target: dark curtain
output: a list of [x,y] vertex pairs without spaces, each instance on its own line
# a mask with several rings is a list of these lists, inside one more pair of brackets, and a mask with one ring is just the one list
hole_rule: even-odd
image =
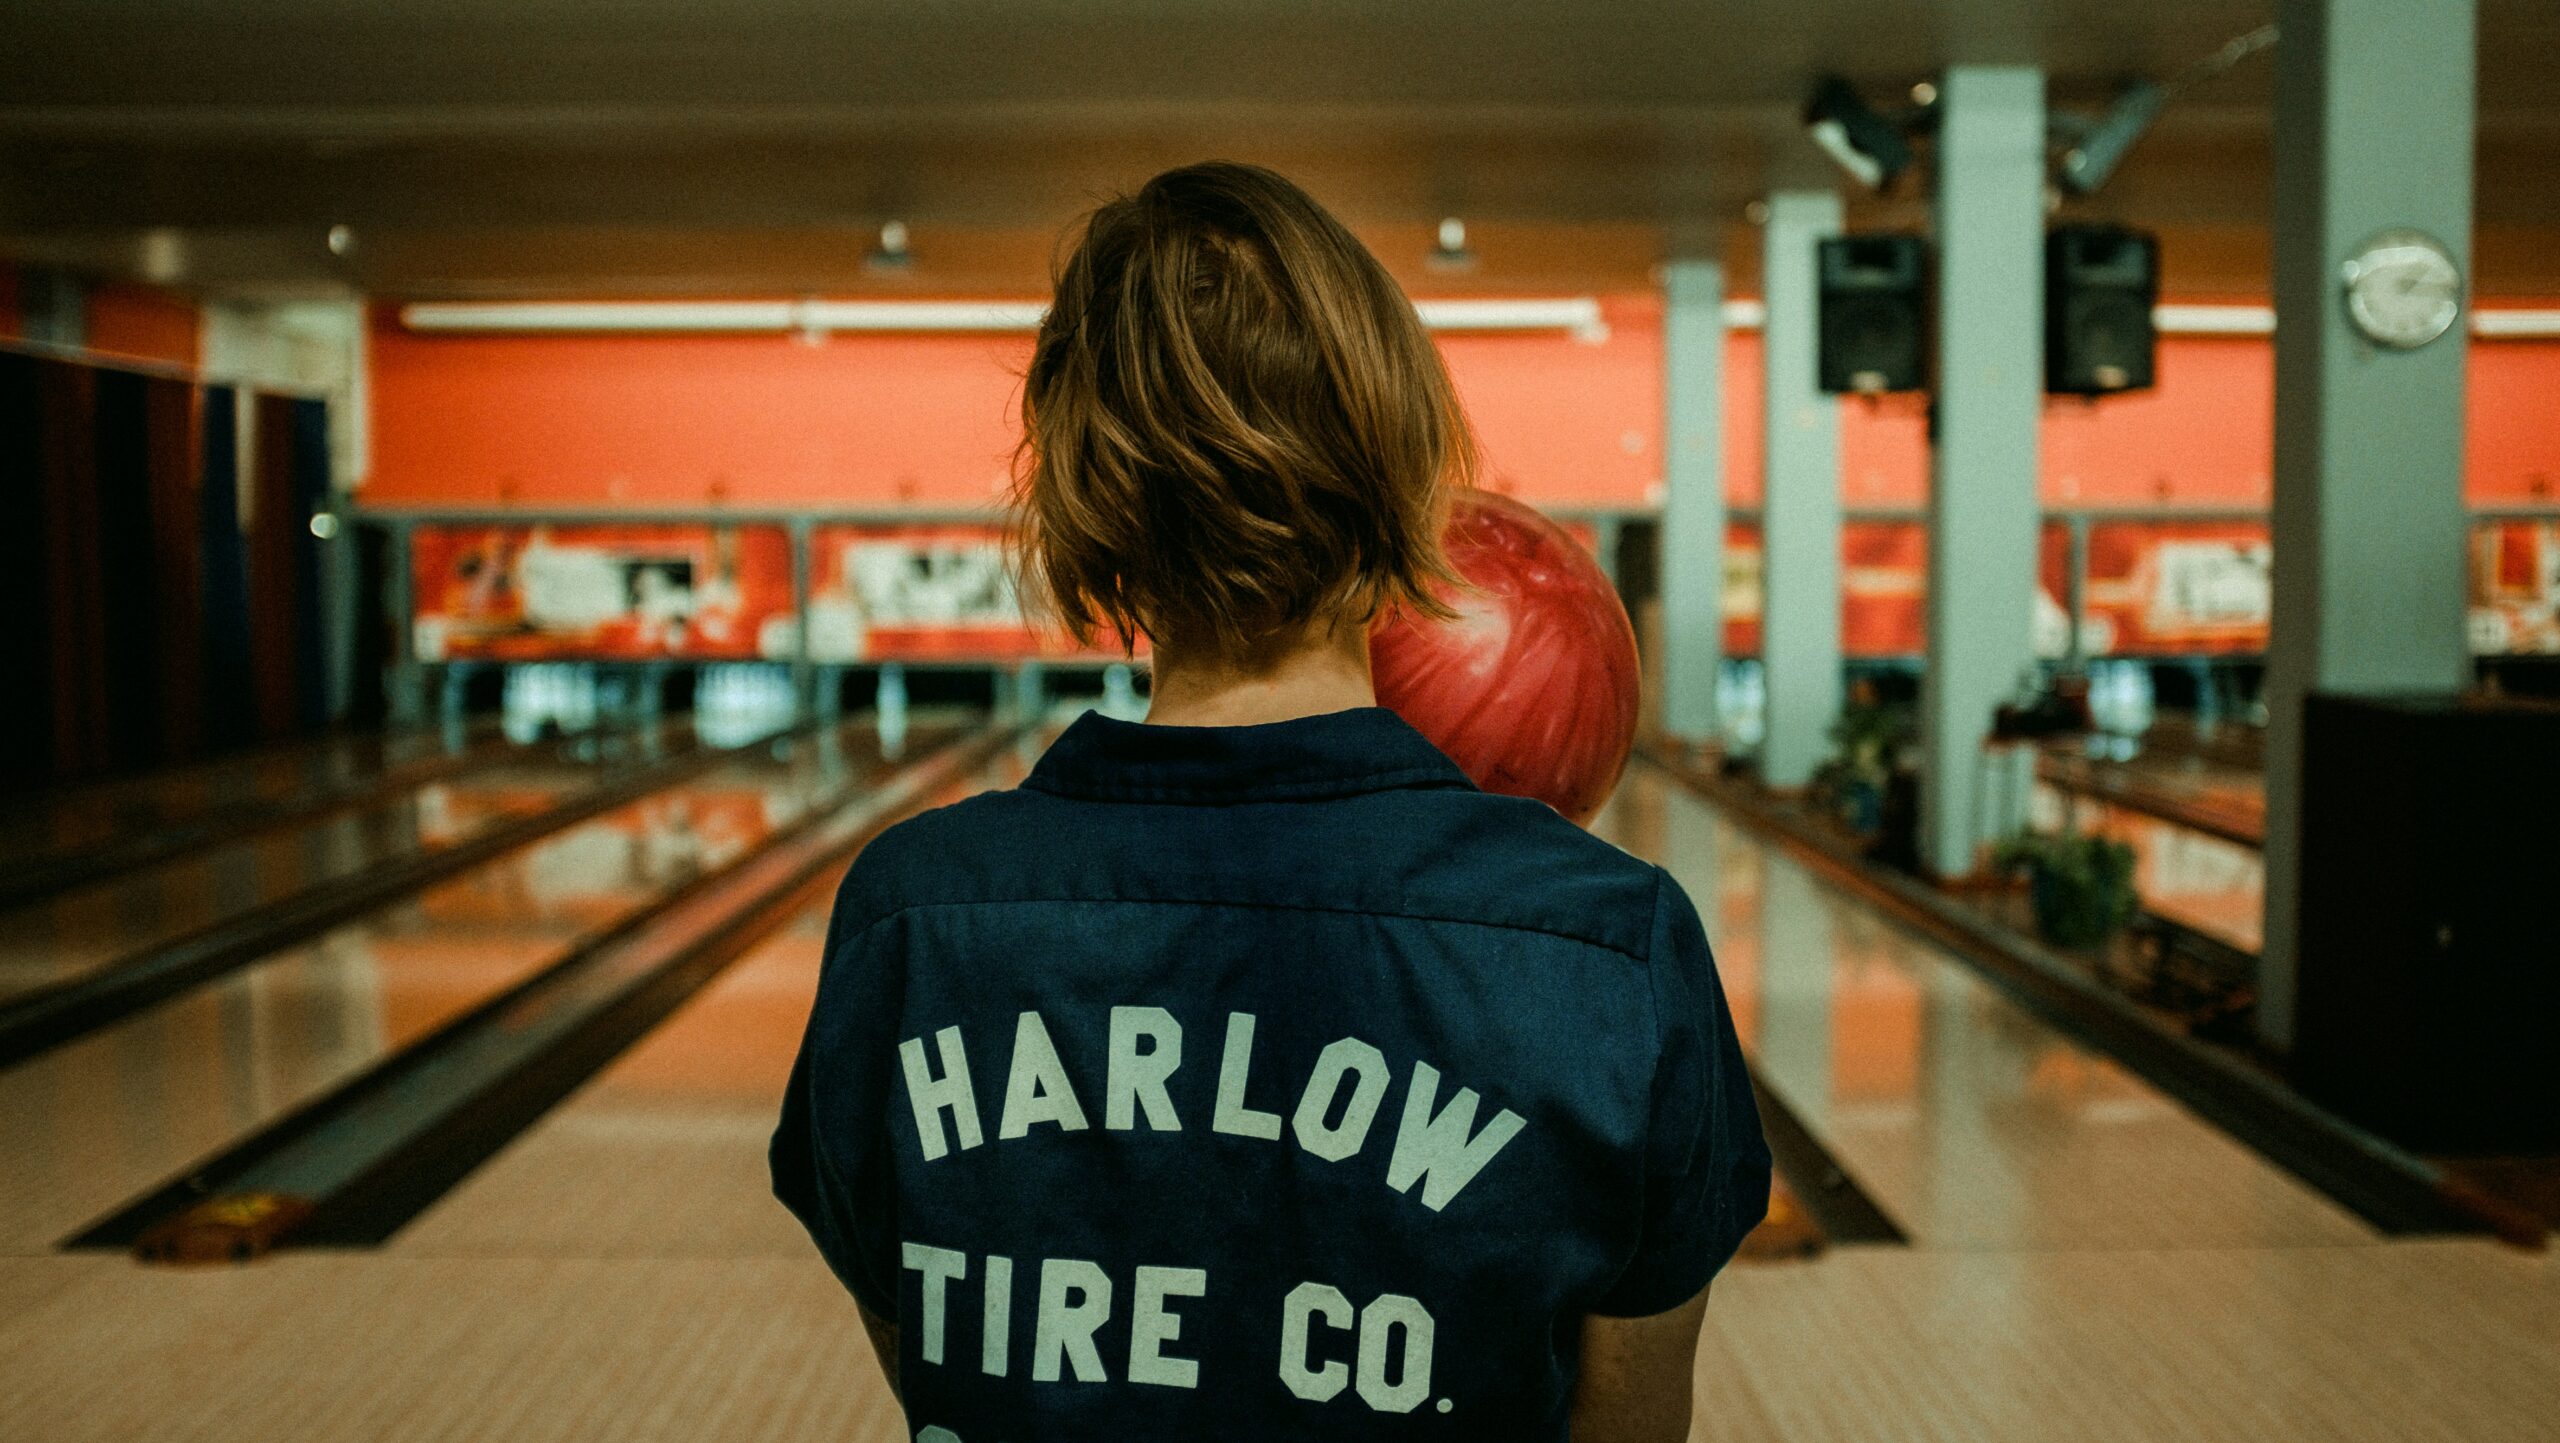
[[151,521],[157,708],[161,754],[174,761],[200,756],[205,748],[205,656],[201,641],[205,620],[201,519],[202,454],[198,387],[188,382],[156,377],[146,382],[145,427],[148,438],[148,508]]
[[92,560],[99,604],[100,666],[104,688],[105,764],[112,770],[134,770],[163,760],[157,702],[161,675],[158,584],[155,577],[146,378],[132,372],[102,371],[95,376],[94,441],[95,548]]
[[202,407],[202,476],[197,513],[200,541],[203,670],[206,701],[204,729],[210,746],[217,748],[237,746],[256,734],[247,553],[240,522],[238,449],[240,413],[238,390],[226,386],[206,389]]
[[299,729],[309,733],[327,725],[329,709],[324,567],[324,542],[312,531],[312,520],[328,506],[332,484],[326,401],[315,399],[296,399],[289,402],[289,460],[293,550],[296,591],[294,661]]
[[247,539],[250,654],[257,734],[269,740],[290,736],[300,727],[300,619],[309,599],[303,595],[301,554],[296,535],[308,537],[308,514],[300,514],[293,471],[293,402],[287,397],[255,394],[251,403],[250,516]]
[[75,776],[102,772],[109,764],[109,682],[106,661],[107,632],[100,558],[100,501],[96,447],[98,371],[69,363],[43,363],[38,376],[38,441],[43,507],[43,619],[50,651],[48,673],[38,681],[48,704],[54,775]]
[[393,554],[385,527],[357,527],[352,543],[356,549],[352,642],[350,662],[354,683],[348,701],[346,720],[360,726],[381,726],[388,718],[388,683],[395,637],[387,611]]
[[250,497],[266,520],[255,536],[243,535],[238,392],[118,369],[0,354],[0,674],[21,688],[19,706],[0,709],[0,785],[25,786],[189,760],[208,751],[315,729],[327,719],[319,546],[308,525],[329,487],[325,404],[267,397],[257,403],[264,431]]
[[42,423],[45,412],[40,375],[44,364],[30,357],[0,354],[0,674],[20,689],[20,705],[0,708],[0,782],[18,788],[50,777],[54,767],[53,726],[49,708],[28,698],[48,694],[52,683],[52,612],[49,602],[48,551]]

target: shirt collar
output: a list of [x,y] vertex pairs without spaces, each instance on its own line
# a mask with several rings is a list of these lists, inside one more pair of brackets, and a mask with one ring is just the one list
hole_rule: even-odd
[[1255,725],[1214,727],[1171,726],[1123,721],[1088,710],[1055,740],[1025,781],[1027,787],[1060,795],[1097,800],[1197,803],[1319,799],[1404,787],[1473,787],[1459,767],[1390,709],[1372,706]]

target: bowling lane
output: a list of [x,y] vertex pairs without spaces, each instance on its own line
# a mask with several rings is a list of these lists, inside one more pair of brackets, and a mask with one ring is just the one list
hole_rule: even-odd
[[305,825],[262,831],[221,846],[0,912],[0,1002],[86,974],[135,953],[303,890],[352,876],[376,865],[449,848],[516,819],[548,809],[583,789],[609,781],[618,767],[690,742],[689,731],[678,725],[651,736],[631,734],[566,741],[549,753],[403,789],[372,804],[321,817]]
[[[739,754],[698,777],[597,817],[0,1074],[0,1135],[10,1139],[10,1167],[0,1170],[0,1253],[41,1252],[109,1210],[364,1069],[561,956],[574,942],[641,908],[675,881],[738,853],[796,816],[832,775],[877,774],[890,764],[869,729],[849,726],[829,745],[815,738]],[[920,755],[947,732],[937,724],[909,735],[906,755]]]
[[[390,1251],[411,1256],[584,1258],[761,1257],[806,1261],[811,1255],[800,1227],[769,1195],[766,1148],[816,985],[830,902],[810,904],[672,1017],[391,1240]],[[936,803],[1018,782],[1037,752],[1012,751]]]
[[0,802],[0,874],[49,858],[107,845],[138,832],[151,832],[236,808],[286,806],[308,793],[349,787],[391,770],[456,754],[495,735],[494,726],[338,734],[145,776],[48,791]]
[[389,1250],[419,1256],[645,1257],[649,1256],[798,1257],[808,1246],[795,1221],[771,1201],[763,1159],[815,984],[828,918],[827,904],[804,908],[682,1010],[399,1234]]
[[1637,763],[1594,829],[1626,849],[1665,865],[1695,897],[1714,944],[1739,1025],[1763,1077],[1920,1247],[1942,1249],[2113,1249],[2324,1245],[2375,1241],[2366,1225],[2105,1058],[2086,1050],[2010,1003],[1952,955],[1901,930],[1650,765]]
[[2169,816],[2173,820],[2193,819],[2197,824],[2240,843],[2262,842],[2265,819],[2264,782],[2260,772],[2199,756],[2160,750],[2143,752],[2126,762],[2095,760],[2071,751],[2049,751],[2039,762],[2039,773],[2052,783]]

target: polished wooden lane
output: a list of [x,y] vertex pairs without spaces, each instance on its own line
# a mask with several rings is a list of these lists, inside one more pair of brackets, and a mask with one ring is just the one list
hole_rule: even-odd
[[123,957],[260,908],[278,898],[355,875],[384,861],[447,847],[511,820],[539,813],[596,779],[597,769],[564,762],[494,767],[466,777],[438,780],[299,827],[267,832],[0,913],[0,999],[19,996],[95,972]]
[[12,1166],[0,1170],[0,1252],[41,1251],[109,1209],[365,1069],[557,958],[577,940],[646,905],[676,879],[731,857],[796,816],[827,769],[881,766],[876,741],[856,730],[845,747],[798,746],[786,763],[739,756],[696,779],[613,810],[420,894],[0,1073],[0,1133],[11,1140]]
[[407,1256],[611,1258],[657,1256],[804,1258],[810,1247],[797,1222],[771,1200],[764,1157],[815,983],[829,909],[810,907],[732,967],[700,997],[399,1234],[389,1250]]
[[[808,908],[734,965],[689,1005],[396,1237],[390,1249],[408,1255],[545,1256],[745,1256],[799,1259],[811,1256],[804,1232],[770,1197],[765,1152],[815,988],[830,903],[823,901]],[[1024,758],[1010,754],[987,768],[967,789],[1012,785],[1024,771]]]
[[2196,1117],[2111,1061],[2091,1053],[2009,1002],[1970,968],[1843,893],[1655,768],[1638,766],[1595,827],[1614,842],[1663,864],[1687,887],[1705,919],[1738,1022],[1762,1075],[1920,1246],[2120,1248],[2327,1244],[2371,1241],[2370,1228]]
[[116,843],[131,835],[241,811],[289,806],[305,795],[356,786],[383,775],[457,755],[488,739],[494,728],[457,725],[449,729],[418,729],[390,732],[351,731],[267,748],[152,774],[47,790],[0,800],[0,875],[74,851]]
[[2263,844],[2265,821],[2264,781],[2260,770],[2167,750],[2148,750],[2129,761],[2098,760],[2067,750],[2049,749],[2039,757],[2039,777],[2059,788],[2136,808],[2251,847]]

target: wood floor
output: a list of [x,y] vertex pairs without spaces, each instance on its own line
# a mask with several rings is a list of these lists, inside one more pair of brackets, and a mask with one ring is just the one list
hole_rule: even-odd
[[[1735,1267],[1719,1280],[1698,1362],[1697,1438],[1812,1443],[2165,1440],[2175,1443],[2513,1443],[2560,1438],[2560,1261],[2482,1241],[2388,1241],[2123,1073],[2014,1012],[1957,965],[1857,907],[1678,790],[1639,774],[1600,826],[1624,847],[1664,859],[1699,899],[1762,1071],[1912,1238],[1909,1248],[1837,1248],[1815,1260]],[[815,971],[820,917],[800,918],[377,1253],[289,1254],[247,1268],[178,1272],[18,1245],[0,1254],[0,1440],[535,1440],[864,1443],[904,1436],[841,1290],[764,1191],[763,1144]]]
[[[2342,1248],[2002,1253],[1837,1249],[1816,1262],[1735,1269],[1719,1281],[1699,1364],[1698,1439],[1811,1440],[2444,1440],[2449,1443],[2549,1440],[2560,1408],[2560,1276],[2548,1260],[2468,1241]],[[874,1440],[901,1436],[841,1290],[813,1259],[775,1256],[428,1256],[292,1255],[247,1269],[171,1274],[88,1256],[0,1260],[0,1437],[55,1440],[812,1440]]]

